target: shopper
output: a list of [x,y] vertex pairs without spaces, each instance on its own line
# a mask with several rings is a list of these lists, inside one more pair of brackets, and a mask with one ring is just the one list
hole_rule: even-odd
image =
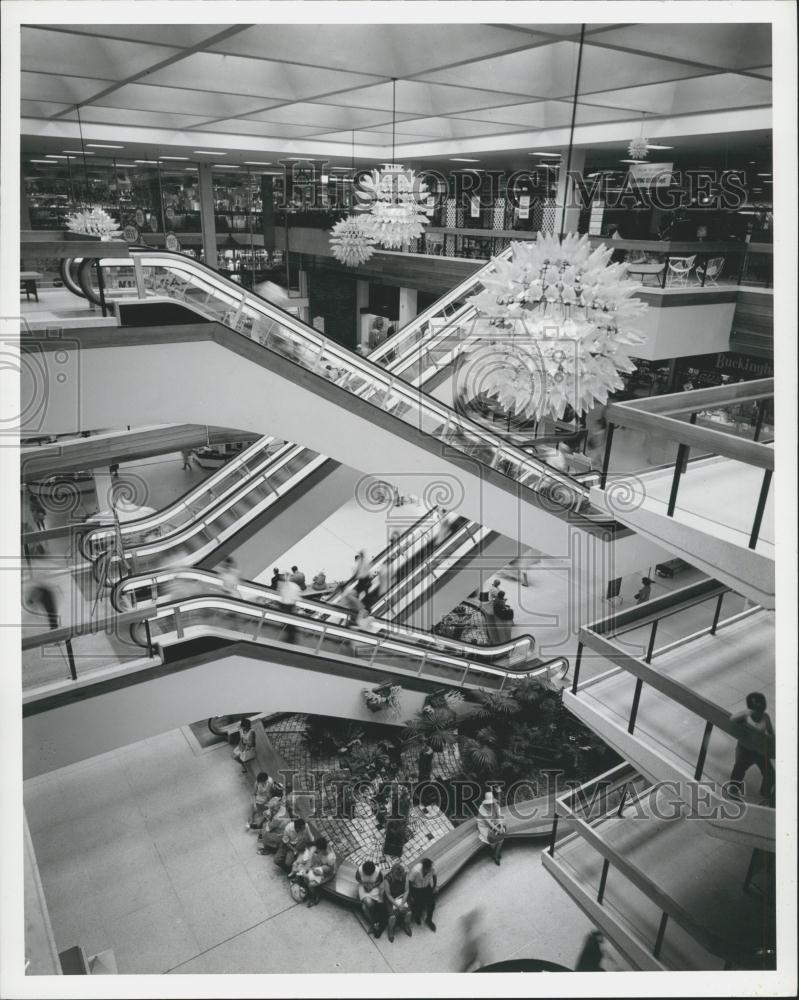
[[220,575],[224,589],[230,596],[238,598],[241,596],[239,588],[240,576],[236,563],[232,556],[228,556],[223,562],[220,571]]
[[285,828],[274,858],[274,864],[288,872],[291,868],[297,856],[301,854],[311,844],[311,834],[304,819],[298,816],[288,823]]
[[275,566],[269,585],[272,590],[277,591],[279,587],[282,577],[280,570]]
[[[281,580],[278,586],[278,590],[279,598],[283,606],[283,610],[288,614],[295,615],[296,604],[301,594],[300,587],[293,581],[290,578]],[[297,636],[296,626],[291,622],[285,626],[286,637],[286,641],[290,643],[295,643]]]
[[501,862],[501,856],[506,830],[504,820],[500,806],[492,792],[488,791],[485,795],[484,799],[479,808],[477,819],[477,831],[479,840],[488,847],[495,864],[499,866]]
[[321,886],[335,877],[337,865],[337,858],[334,850],[325,837],[319,837],[297,858],[292,866],[292,876],[302,881],[307,891],[307,906],[311,907],[319,903],[319,894]]
[[495,578],[492,582],[488,592],[488,597],[489,601],[494,602],[497,598],[499,596],[501,585],[500,579]]
[[292,566],[290,571],[289,580],[297,585],[301,591],[306,591],[306,580],[304,572],[299,571],[297,566]]
[[371,561],[367,556],[365,550],[361,549],[355,556],[355,562],[352,574],[356,581],[355,588],[355,592],[358,596],[368,594],[371,584]]
[[773,723],[767,711],[767,699],[761,692],[752,692],[746,696],[746,710],[731,715],[730,721],[744,727],[761,745],[761,749],[754,749],[739,742],[736,745],[734,763],[728,787],[730,797],[738,799],[742,798],[744,777],[751,766],[757,766],[762,776],[760,793],[764,804],[773,805],[775,786],[775,776],[772,760],[774,753],[775,732]]
[[385,320],[383,316],[376,316],[370,325],[369,334],[369,346],[370,350],[374,350],[381,343],[386,339]]
[[634,596],[634,600],[639,604],[647,602],[650,598],[652,581],[649,577],[644,576],[641,581],[641,586],[637,593]]
[[259,854],[265,854],[272,850],[276,850],[280,843],[286,827],[291,819],[290,813],[284,795],[284,790],[282,785],[275,783],[272,797],[269,801],[264,812],[264,818],[259,835],[261,846],[258,851]]
[[412,937],[411,916],[408,898],[409,888],[407,871],[401,862],[397,861],[393,865],[383,883],[383,895],[385,911],[387,916],[387,937],[390,942],[394,942],[394,932],[398,922],[407,935]]
[[46,512],[41,500],[36,494],[29,492],[29,507],[36,526],[37,530],[42,531],[46,530]]
[[253,830],[260,829],[264,822],[266,809],[271,798],[274,786],[274,780],[265,772],[261,771],[257,774],[252,796],[250,818],[246,826],[246,830]]
[[380,937],[385,926],[385,910],[383,902],[383,874],[373,861],[367,859],[357,868],[355,877],[358,884],[358,896],[363,914],[369,925],[369,934],[376,938]]
[[480,910],[474,909],[467,912],[461,919],[461,931],[460,935],[461,941],[460,972],[474,972],[484,964],[483,952],[484,948],[483,941],[484,937]]
[[190,450],[181,450],[182,464],[182,470],[191,470],[191,454],[192,454]]
[[418,761],[418,783],[424,783],[431,779],[434,751],[430,744],[427,741],[419,752]]
[[239,741],[233,752],[233,758],[238,761],[241,765],[243,773],[247,773],[246,762],[254,759],[256,755],[256,740],[255,733],[248,718],[241,719],[239,730]]
[[419,925],[424,917],[425,924],[433,931],[436,932],[436,925],[433,921],[437,884],[437,874],[432,860],[428,858],[423,858],[412,867],[409,873],[409,903],[414,921]]
[[593,930],[586,936],[575,966],[575,972],[595,972],[604,971],[602,963],[604,956],[603,946],[604,942],[604,936],[599,930]]
[[49,629],[57,629],[59,625],[58,602],[58,590],[46,580],[40,579],[34,579],[28,589],[27,594],[27,604],[32,611],[36,606],[40,607],[47,619]]

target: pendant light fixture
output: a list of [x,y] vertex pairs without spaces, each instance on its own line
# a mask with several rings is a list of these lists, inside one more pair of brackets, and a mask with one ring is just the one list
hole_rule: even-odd
[[380,245],[388,249],[400,249],[422,236],[429,219],[423,210],[429,194],[426,185],[412,170],[396,163],[396,77],[392,81],[392,162],[384,164],[381,170],[375,169],[368,175],[362,178],[355,192],[361,212],[368,213],[368,229]]
[[648,139],[644,136],[646,113],[642,115],[641,128],[641,133],[638,137],[631,140],[628,145],[628,152],[631,159],[640,161],[645,159],[648,155],[649,148],[648,143]]
[[90,201],[89,182],[83,133],[79,106],[75,105],[79,127],[86,197],[81,200],[78,211],[69,215],[66,221],[68,231],[78,234],[98,237],[102,241],[109,241],[122,238],[122,234],[113,218],[100,205],[92,205]]
[[[367,216],[361,214],[351,214],[335,223],[330,232],[329,242],[334,258],[346,266],[355,267],[366,262],[373,256],[376,240],[369,229]],[[351,167],[354,183],[355,171],[355,131],[352,129],[352,160]]]
[[[493,258],[493,270],[483,278],[481,291],[467,300],[476,308],[477,320],[471,328],[472,338],[460,376],[468,399],[483,393],[497,400],[504,410],[524,419],[562,418],[569,406],[577,415],[606,402],[610,392],[623,386],[619,373],[635,370],[629,353],[644,339],[636,328],[638,318],[647,306],[634,296],[639,286],[627,278],[626,265],[611,262],[613,248],[592,247],[589,237],[564,232],[568,205],[564,203],[560,235],[539,233],[536,240],[513,242],[508,259]],[[566,173],[567,181],[571,165],[585,28],[581,30]]]

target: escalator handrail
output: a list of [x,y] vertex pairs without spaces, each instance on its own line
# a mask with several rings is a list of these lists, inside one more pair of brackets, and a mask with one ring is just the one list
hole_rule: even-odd
[[[342,364],[351,376],[357,376],[384,390],[403,396],[412,407],[423,409],[447,426],[453,425],[464,434],[495,450],[499,456],[514,461],[522,468],[538,474],[541,480],[547,479],[572,492],[579,494],[581,499],[587,499],[588,493],[569,477],[526,454],[522,449],[510,444],[431,396],[424,393],[385,369],[326,338],[317,331],[286,311],[223,277],[199,262],[179,254],[172,255],[162,251],[134,251],[135,257],[151,262],[151,266],[161,266],[196,274],[244,308],[249,296],[270,319],[283,325],[287,332],[312,345],[318,352],[319,359],[325,356]],[[120,258],[106,258],[101,260],[101,266],[120,266]],[[287,359],[299,367],[310,370],[296,359]],[[521,479],[512,480],[526,486]]]
[[[409,627],[384,619],[377,619],[384,630],[399,637],[403,636],[421,646],[442,646],[459,655],[469,654],[476,657],[490,659],[525,647],[534,648],[535,640],[531,635],[526,634],[497,646],[476,646]],[[112,606],[121,614],[128,615],[130,611],[122,606],[122,598],[127,590],[144,589],[160,583],[179,580],[193,581],[222,590],[224,585],[218,575],[209,571],[190,569],[176,569],[126,578],[118,582],[112,590]],[[317,620],[335,619],[340,623],[347,622],[350,616],[335,605],[307,598],[299,598],[295,606],[305,614],[294,616],[306,621],[308,615]],[[278,594],[265,585],[243,580],[238,585],[240,592],[251,593],[276,605],[281,604]],[[155,603],[136,605],[141,617],[156,617],[142,613],[161,609],[185,600],[192,600],[201,595],[178,599],[165,598],[164,603],[159,605],[157,594]],[[241,598],[240,603],[263,611],[264,606]],[[205,596],[215,597],[228,595],[219,595],[218,590]]]
[[[268,435],[261,438],[224,464],[209,477],[194,485],[167,506],[153,514],[137,519],[124,522],[120,526],[123,536],[137,533],[155,528],[179,514],[190,509],[195,501],[211,490],[239,467],[246,464],[256,455],[278,439]],[[94,545],[103,537],[112,538],[116,533],[115,528],[99,527],[86,536],[86,546]],[[240,480],[231,485],[228,492],[240,486],[245,480]],[[214,497],[212,506],[224,499],[223,495]],[[268,457],[272,459],[282,452],[282,448]],[[91,558],[91,552],[83,552],[85,558]]]
[[[212,610],[248,618],[256,625],[260,622],[279,626],[292,625],[296,628],[315,633],[321,641],[326,636],[370,647],[376,652],[381,647],[402,655],[418,656],[424,663],[432,661],[464,668],[464,674],[470,670],[502,676],[525,674],[541,668],[542,663],[515,669],[511,666],[479,662],[454,653],[449,655],[430,647],[435,638],[423,632],[423,648],[402,638],[401,634],[392,634],[389,627],[387,636],[379,636],[303,615],[291,614],[226,596],[197,596],[159,607],[150,622],[197,610],[205,611]],[[495,658],[519,650],[521,640],[517,639],[494,647],[481,647],[490,651]],[[241,640],[258,641],[271,645],[269,638],[241,631]],[[163,634],[151,637],[153,646],[166,645]],[[469,654],[473,655],[480,647],[468,647]],[[178,642],[186,638],[177,635],[178,628],[176,623],[175,635]],[[387,670],[385,664],[376,664],[376,669]],[[205,626],[210,633],[214,632],[213,626]],[[228,622],[225,631],[233,631]]]
[[[510,246],[498,255],[446,293],[425,310],[420,313],[393,336],[376,347],[367,357],[376,363],[380,363],[385,355],[395,350],[432,320],[436,319],[443,310],[470,291],[472,287],[480,282],[482,276],[493,272],[496,268],[494,261],[498,259],[508,260],[512,248]],[[453,318],[447,317],[447,325]]]

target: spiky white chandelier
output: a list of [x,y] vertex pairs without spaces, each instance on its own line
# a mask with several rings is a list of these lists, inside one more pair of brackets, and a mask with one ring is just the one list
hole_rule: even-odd
[[477,310],[473,346],[466,352],[467,379],[509,411],[529,419],[561,418],[569,404],[578,414],[608,400],[608,393],[623,386],[619,373],[635,370],[628,349],[644,340],[633,326],[647,305],[632,296],[639,286],[625,278],[626,265],[608,263],[613,251],[603,245],[593,250],[587,237],[568,233],[562,240],[550,233],[532,242],[513,242],[509,259],[493,259],[494,271],[483,278],[483,289],[469,300]]
[[637,160],[641,160],[646,158],[648,154],[648,140],[644,136],[640,136],[631,140],[628,145],[628,151],[630,158]]
[[70,215],[67,219],[67,229],[73,233],[98,237],[103,241],[109,241],[113,239],[121,239],[122,235],[117,224],[109,214],[99,207],[93,207]]
[[362,176],[355,190],[366,229],[380,245],[387,249],[399,249],[423,234],[425,226],[429,221],[422,208],[428,197],[428,190],[423,180],[417,178],[414,171],[390,162],[381,169]]
[[336,222],[331,231],[329,240],[333,256],[340,262],[347,266],[354,267],[364,263],[373,255],[376,241],[366,225],[366,216],[350,216]]

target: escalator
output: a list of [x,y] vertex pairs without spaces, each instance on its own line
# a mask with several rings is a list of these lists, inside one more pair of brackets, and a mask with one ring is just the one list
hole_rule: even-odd
[[[500,646],[479,648],[381,622],[381,634],[362,632],[342,625],[343,612],[311,602],[298,602],[294,615],[285,612],[259,588],[243,585],[240,599],[225,595],[189,596],[157,608],[148,621],[150,655],[145,660],[92,669],[83,677],[30,690],[23,699],[23,753],[27,778],[186,724],[186,720],[250,711],[253,704],[266,705],[270,711],[306,712],[400,724],[421,708],[426,696],[443,688],[500,690],[511,677],[526,676],[549,677],[567,672],[568,662],[562,656],[546,663],[529,657],[530,641],[526,636]],[[363,695],[364,688],[385,691],[390,684],[400,688],[398,714],[372,713]],[[70,628],[23,639],[23,648],[51,645],[71,639]],[[142,586],[145,592],[175,584],[173,573]],[[142,612],[138,609],[115,619],[116,623],[134,621]],[[103,713],[104,726],[96,726],[97,712]],[[187,583],[197,571],[183,571]]]
[[[545,532],[556,519],[604,536],[615,529],[613,517],[591,510],[585,487],[466,419],[389,372],[321,337],[316,331],[188,259],[149,252],[134,254],[134,266],[142,288],[176,290],[180,281],[181,303],[198,317],[225,321],[225,326],[196,326],[80,333],[84,411],[119,415],[119,407],[148,405],[172,417],[189,409],[200,413],[209,397],[234,426],[271,430],[287,439],[301,437],[313,448],[361,471],[384,472],[387,460],[395,473],[415,474],[426,466],[430,476],[456,476],[467,494],[460,509],[473,520],[486,524],[485,514],[495,515],[494,531],[511,524],[519,528],[523,540],[533,525],[517,523],[532,520]],[[113,405],[94,380],[104,374],[116,384]],[[158,374],[173,368],[187,375],[167,390]],[[128,366],[127,378],[121,378],[119,366]],[[527,508],[520,519],[518,500]],[[264,405],[248,405],[255,398]]]

